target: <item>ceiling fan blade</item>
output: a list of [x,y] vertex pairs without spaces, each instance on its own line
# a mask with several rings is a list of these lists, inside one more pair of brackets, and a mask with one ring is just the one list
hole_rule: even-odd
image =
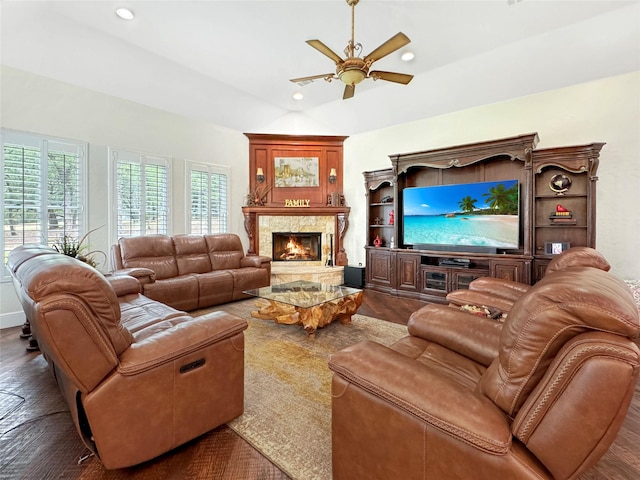
[[410,43],[410,39],[406,35],[400,32],[394,36],[381,45],[376,49],[364,58],[365,62],[372,63],[397,50]]
[[345,100],[353,97],[355,93],[355,85],[347,85],[349,84],[345,85],[345,89],[343,95],[343,100]]
[[379,71],[369,71],[369,76],[375,80],[379,79],[402,84],[406,85],[413,79],[413,75],[406,74],[393,72]]
[[325,55],[331,59],[337,64],[343,63],[343,59],[339,56],[322,42],[320,40],[315,39],[305,41],[311,46]]
[[325,73],[327,74],[323,74],[303,77],[298,78],[290,79],[291,82],[296,83],[306,82],[310,82],[314,80],[322,78],[325,79],[335,79],[335,77],[334,73]]

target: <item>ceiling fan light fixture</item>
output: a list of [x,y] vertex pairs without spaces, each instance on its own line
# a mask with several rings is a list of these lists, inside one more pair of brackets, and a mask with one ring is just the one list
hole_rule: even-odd
[[339,73],[338,75],[341,81],[347,85],[356,85],[366,78],[366,73],[360,69],[356,68],[346,69]]
[[295,100],[302,100],[304,97],[303,93],[298,91],[293,93],[292,98]]
[[370,72],[373,63],[398,50],[410,43],[410,39],[401,31],[376,48],[364,57],[360,56],[362,45],[354,41],[355,7],[360,0],[345,0],[351,8],[351,37],[344,51],[345,57],[344,59],[318,39],[307,40],[306,43],[333,61],[336,67],[335,74],[323,74],[291,79],[290,81],[302,85],[302,82],[315,80],[321,78],[329,82],[333,79],[338,79],[345,84],[342,100],[351,99],[354,95],[356,85],[368,78],[375,80],[379,79],[387,81],[407,85],[414,76],[400,73],[374,70]]

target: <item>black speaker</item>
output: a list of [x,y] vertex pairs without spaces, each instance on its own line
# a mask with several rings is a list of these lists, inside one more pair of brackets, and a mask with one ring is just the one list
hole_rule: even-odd
[[344,266],[344,285],[350,287],[364,289],[365,281],[365,267],[359,266]]

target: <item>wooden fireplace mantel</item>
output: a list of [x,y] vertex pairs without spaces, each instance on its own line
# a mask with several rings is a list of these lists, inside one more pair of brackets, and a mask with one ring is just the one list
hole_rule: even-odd
[[244,224],[245,230],[249,238],[249,247],[246,255],[257,255],[259,251],[259,247],[258,243],[259,239],[257,230],[260,216],[333,216],[335,219],[335,265],[340,266],[348,265],[348,259],[343,246],[343,240],[348,228],[349,207],[318,206],[300,207],[253,206],[251,207],[242,207],[244,218]]

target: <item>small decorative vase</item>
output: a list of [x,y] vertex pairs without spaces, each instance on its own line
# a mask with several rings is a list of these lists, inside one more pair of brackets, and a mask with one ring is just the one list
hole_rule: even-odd
[[379,237],[379,235],[376,235],[375,239],[374,239],[373,243],[375,247],[380,247],[382,245],[382,241]]

